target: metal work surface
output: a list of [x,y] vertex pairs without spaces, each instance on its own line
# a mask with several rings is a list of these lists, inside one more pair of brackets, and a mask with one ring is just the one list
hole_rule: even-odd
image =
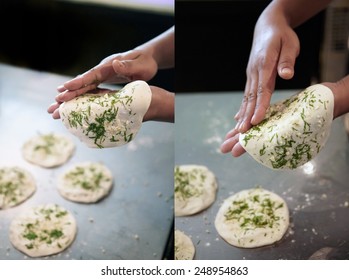
[[[23,203],[16,207],[0,211],[0,259],[18,259],[29,258],[11,246],[8,235],[9,224],[14,217],[29,207],[46,203],[56,203],[70,211],[76,217],[78,229],[76,238],[72,245],[62,253],[46,258],[53,259],[162,259],[173,220],[173,195],[174,124],[155,122],[144,123],[139,133],[133,141],[122,147],[103,149],[90,149],[67,131],[60,120],[54,120],[46,111],[49,104],[53,102],[56,94],[56,87],[71,78],[52,74],[22,69],[0,64],[0,165],[12,166],[17,165],[31,172],[37,183],[37,189],[33,196]],[[102,162],[113,172],[114,184],[111,193],[104,199],[94,204],[80,204],[69,201],[60,196],[57,190],[57,177],[70,166],[81,161],[95,161]],[[72,139],[76,145],[75,153],[69,161],[60,167],[49,169],[42,168],[29,163],[24,160],[21,153],[21,147],[26,140],[40,133],[49,133],[51,132],[63,133]]]
[[[213,93],[180,94],[176,96],[175,164],[198,164],[207,166],[216,176],[218,183],[218,190],[216,200],[209,208],[195,215],[175,218],[175,228],[182,231],[191,237],[196,249],[195,259],[314,259],[318,258],[329,259],[349,259],[349,145],[347,135],[344,128],[343,119],[334,120],[330,137],[326,145],[319,155],[309,163],[293,171],[275,171],[261,165],[246,153],[237,159],[228,154],[220,154],[219,147],[227,132],[235,126],[234,115],[238,110],[243,96],[241,92]],[[290,211],[290,227],[283,239],[274,245],[251,249],[243,249],[232,246],[225,242],[218,234],[214,225],[216,214],[224,199],[241,190],[254,187],[258,185],[276,193],[285,199]],[[290,96],[297,91],[274,92],[273,102]]]

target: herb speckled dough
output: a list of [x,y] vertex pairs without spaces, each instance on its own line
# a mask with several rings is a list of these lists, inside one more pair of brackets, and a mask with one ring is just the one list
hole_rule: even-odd
[[62,104],[59,109],[61,118],[64,124],[69,131],[76,136],[89,147],[96,148],[117,147],[128,143],[133,140],[140,129],[142,124],[143,118],[150,105],[152,93],[150,88],[146,82],[142,81],[135,81],[128,84],[118,91],[107,93],[99,93],[95,94],[89,93],[82,95]]
[[104,197],[108,195],[112,187],[113,179],[112,173],[106,166],[101,163],[95,162],[82,162],[74,165],[64,172],[59,179],[58,184],[58,190],[61,195],[65,198],[72,201],[84,203],[93,203],[98,201]]
[[217,182],[214,175],[206,166],[198,165],[180,165],[175,167],[174,177],[175,213],[176,216],[185,216],[197,213],[207,208],[215,201],[217,189]]
[[75,219],[71,213],[59,205],[53,204],[46,204],[37,206],[27,209],[21,214],[14,219],[11,223],[9,231],[9,237],[11,242],[15,248],[31,257],[39,257],[51,255],[61,252],[71,245],[75,238],[77,231],[77,227]]
[[195,252],[195,248],[193,243],[189,236],[186,235],[186,234],[179,230],[175,230],[175,253],[174,251],[175,256],[175,260],[191,260],[194,258]]
[[281,197],[274,193],[266,190],[260,187],[241,191],[233,195],[225,200],[217,213],[215,221],[215,226],[219,234],[225,241],[234,246],[244,248],[254,248],[272,244],[280,240],[286,232],[289,226],[289,211],[286,203]]
[[36,189],[36,184],[34,179],[32,175],[27,171],[19,167],[0,167],[0,209],[4,209],[16,206],[26,200],[31,196],[32,196]]
[[25,160],[41,167],[50,168],[62,165],[73,155],[75,149],[75,145],[72,140],[64,135],[60,135],[55,133],[51,133],[49,134],[41,134],[33,137],[24,143],[22,150],[22,154]]
[[306,163],[316,156],[324,146],[329,136],[333,118],[334,100],[332,91],[328,87],[321,85],[315,85],[307,88],[298,94],[293,96],[289,99],[271,105],[267,112],[266,118],[259,124],[253,127],[245,133],[239,135],[239,142],[242,146],[256,161],[272,169],[294,169]]

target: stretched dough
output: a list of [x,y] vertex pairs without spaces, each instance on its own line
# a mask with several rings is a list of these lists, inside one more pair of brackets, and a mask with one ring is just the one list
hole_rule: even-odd
[[120,90],[106,94],[105,93],[93,94],[89,93],[82,95],[62,104],[59,108],[60,115],[63,123],[70,132],[76,136],[89,147],[96,148],[115,147],[123,145],[133,140],[140,129],[142,124],[143,118],[150,105],[152,93],[147,83],[143,81],[135,81],[128,84]]
[[280,240],[287,231],[289,224],[289,211],[286,203],[281,197],[274,193],[259,187],[241,191],[233,195],[224,201],[217,214],[215,221],[215,226],[220,236],[230,244],[237,247],[248,248],[258,247],[272,244]]
[[334,100],[332,91],[329,88],[322,85],[314,85],[284,101],[282,101],[270,106],[267,113],[266,119],[243,134],[239,135],[239,142],[246,151],[258,162],[272,169],[294,169],[306,163],[316,156],[324,146],[329,136],[333,117]]

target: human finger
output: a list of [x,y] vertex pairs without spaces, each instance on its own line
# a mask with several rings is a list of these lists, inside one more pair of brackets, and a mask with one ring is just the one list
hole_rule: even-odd
[[220,149],[222,153],[227,153],[231,151],[232,151],[233,147],[238,143],[239,134],[237,134],[232,137],[227,139],[221,144]]
[[231,151],[231,153],[234,157],[238,157],[245,153],[246,152],[244,148],[243,148],[239,142],[237,142],[234,146]]
[[299,41],[297,35],[293,34],[289,36],[293,39],[287,40],[283,40],[279,59],[277,68],[279,76],[284,79],[291,79],[294,75],[294,67],[296,59],[299,54],[300,47],[299,46]]
[[224,140],[226,140],[230,138],[231,138],[238,133],[239,133],[237,129],[235,128],[234,128],[228,132],[225,137]]
[[245,87],[243,99],[238,112],[235,116],[234,118],[236,119],[237,123],[235,127],[235,129],[239,130],[240,125],[241,126],[243,119],[244,114],[247,106],[248,99],[248,95],[250,91],[251,86],[251,79],[249,75],[247,77],[247,81]]
[[59,109],[58,107],[57,110],[56,108],[52,114],[53,119],[59,119],[60,118]]
[[59,107],[61,103],[60,103],[54,102],[56,103],[53,103],[48,107],[47,112],[51,114],[58,108],[59,108]]
[[242,115],[241,118],[242,119],[238,129],[240,133],[246,132],[251,126],[251,120],[253,113],[255,109],[257,94],[257,86],[258,80],[255,76],[251,81],[250,84],[249,91],[247,95],[247,100],[245,110]]
[[97,86],[97,84],[92,84],[76,90],[67,90],[58,94],[55,99],[58,102],[65,102],[70,100],[91,90],[95,89]]
[[266,112],[270,105],[271,97],[275,87],[276,73],[276,65],[272,68],[266,69],[260,73],[259,82],[258,89],[257,87],[256,102],[255,107],[253,112],[250,112],[252,116],[251,121],[251,125],[256,125],[264,119]]

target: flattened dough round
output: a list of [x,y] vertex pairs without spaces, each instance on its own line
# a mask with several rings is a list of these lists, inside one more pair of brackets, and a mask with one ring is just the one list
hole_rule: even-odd
[[241,191],[233,195],[224,201],[217,214],[215,221],[215,226],[220,236],[228,243],[237,247],[248,248],[253,248],[272,244],[280,240],[287,231],[289,224],[289,211],[286,203],[281,197],[274,193],[259,187]]
[[32,175],[27,171],[19,167],[0,167],[0,209],[4,209],[16,206],[26,200],[31,196],[32,196],[36,189],[36,184],[34,179]]
[[62,207],[55,204],[47,204],[45,205],[40,205],[27,210],[13,220],[10,226],[9,233],[10,240],[14,247],[20,251],[31,257],[41,257],[56,254],[66,249],[74,241],[77,230],[76,221],[72,214]]
[[52,134],[43,134],[35,136],[25,142],[22,148],[22,152],[23,156],[27,161],[42,167],[49,168],[59,166],[67,162],[74,152],[75,148],[75,145],[71,139],[63,135],[51,133]]
[[135,81],[128,84],[119,91],[111,92],[107,94],[103,93],[93,94],[89,93],[82,95],[62,104],[59,108],[60,115],[63,122],[66,127],[72,134],[76,136],[89,147],[96,148],[115,147],[123,145],[133,140],[140,129],[142,124],[143,118],[149,107],[152,95],[151,90],[147,83],[143,81]]
[[284,101],[273,104],[268,110],[266,119],[243,134],[239,135],[239,142],[246,151],[258,162],[272,169],[294,169],[306,163],[316,156],[324,146],[329,136],[333,117],[334,100],[332,91],[328,87],[321,85],[314,85]]
[[104,197],[108,195],[112,187],[113,179],[112,173],[106,166],[101,163],[93,162],[83,162],[75,165],[68,170],[64,172],[59,179],[58,186],[58,190],[61,195],[65,198],[72,201],[86,203],[93,203],[98,201]]
[[175,256],[175,260],[191,260],[194,258],[195,252],[195,248],[193,243],[189,236],[188,236],[181,231],[179,230],[175,230],[175,253],[174,251]]
[[198,165],[180,165],[175,167],[174,177],[175,181],[174,183],[175,191],[175,216],[185,216],[197,213],[207,208],[215,201],[217,188],[217,183],[214,175],[206,166]]

